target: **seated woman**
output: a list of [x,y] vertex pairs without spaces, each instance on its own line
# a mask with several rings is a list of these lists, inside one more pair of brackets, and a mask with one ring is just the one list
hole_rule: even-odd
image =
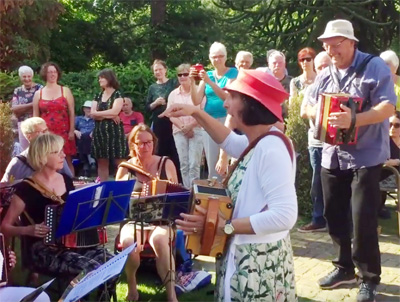
[[[238,159],[227,179],[227,187],[234,206],[232,220],[219,215],[217,233],[229,235],[229,239],[222,260],[217,262],[217,270],[216,301],[297,301],[295,286],[294,264],[289,231],[297,220],[297,201],[294,183],[296,166],[294,152],[290,142],[279,129],[273,125],[278,121],[282,121],[282,109],[280,105],[289,96],[276,78],[262,71],[241,69],[236,80],[226,86],[229,95],[223,104],[236,126],[245,135],[238,135],[203,111],[191,105],[181,104],[172,105],[162,116],[173,117],[192,116],[228,154]],[[205,215],[180,214],[183,219],[176,220],[178,227],[188,234],[204,232]]]
[[[62,137],[51,133],[45,133],[40,135],[31,142],[29,149],[27,160],[35,171],[32,176],[15,185],[15,193],[12,198],[10,206],[1,225],[2,232],[8,237],[17,236],[25,236],[27,262],[33,265],[35,270],[42,271],[57,275],[74,277],[84,270],[88,272],[97,268],[104,262],[104,250],[101,246],[86,248],[67,248],[60,246],[50,246],[45,244],[43,239],[50,230],[44,223],[46,205],[56,205],[65,202],[70,191],[74,189],[71,177],[56,172],[62,168],[65,157],[63,150],[64,141]],[[106,282],[110,290],[114,290],[117,279]],[[106,251],[106,258],[110,259],[112,255]],[[15,225],[20,216],[20,225]]]
[[[400,161],[400,111],[395,111],[394,115],[389,118],[390,126],[389,132],[390,140],[390,158],[385,163],[386,166],[390,166],[394,167],[399,171]],[[381,175],[381,187],[386,188],[394,188],[397,186],[394,174],[391,171],[383,169]],[[379,211],[379,217],[384,219],[388,219],[392,216],[389,210],[385,205],[387,195],[386,191],[381,191],[382,197],[382,202],[381,207]]]
[[[165,157],[161,157],[154,154],[157,144],[157,139],[155,135],[147,125],[143,124],[139,124],[132,129],[128,140],[131,158],[128,162],[140,167],[146,172],[155,177],[157,176],[161,179],[169,180],[176,183],[178,181],[176,169],[172,161]],[[140,264],[140,252],[142,251],[144,243],[148,240],[155,252],[156,256],[156,264],[158,273],[162,280],[168,280],[169,276],[170,261],[169,234],[168,228],[163,226],[155,226],[148,230],[144,230],[144,242],[140,242],[141,238],[140,232],[137,232],[137,240],[138,248],[130,254],[126,263],[125,270],[127,276],[128,290],[127,301],[138,300],[139,296],[137,289],[136,274],[138,268]],[[121,166],[117,171],[116,180],[137,179],[134,191],[141,192],[142,183],[150,179],[146,176],[135,172]],[[121,229],[120,240],[124,248],[129,247],[134,241],[134,223],[132,222],[127,224]],[[166,288],[168,301],[177,301],[174,285],[174,281],[171,281]],[[171,267],[175,267],[173,256],[172,259]],[[174,280],[173,274],[170,279]]]

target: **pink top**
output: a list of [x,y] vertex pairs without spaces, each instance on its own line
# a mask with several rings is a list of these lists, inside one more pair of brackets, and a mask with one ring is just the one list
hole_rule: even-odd
[[134,111],[129,115],[126,115],[122,112],[120,112],[119,116],[121,120],[122,124],[123,122],[124,133],[127,134],[133,129],[133,127],[137,125],[137,124],[144,123],[144,118],[142,114],[142,113]]
[[[181,87],[178,87],[169,94],[167,108],[171,106],[173,104],[186,104],[193,105],[193,103],[191,97],[191,93],[185,93],[181,91]],[[184,126],[192,123],[196,120],[193,117],[189,116],[183,116],[185,117],[180,117],[178,118]],[[205,104],[206,102],[206,97],[204,97],[200,105],[195,106],[202,109],[204,109]],[[182,130],[180,129],[173,124],[173,133],[177,133],[178,132]],[[201,126],[196,126],[199,127]]]

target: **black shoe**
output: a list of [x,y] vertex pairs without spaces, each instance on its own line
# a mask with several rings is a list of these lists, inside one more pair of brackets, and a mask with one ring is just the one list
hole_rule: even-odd
[[390,219],[391,217],[391,213],[389,209],[387,207],[383,206],[379,212],[378,215],[381,219]]
[[322,278],[318,281],[320,288],[325,289],[332,289],[337,287],[343,284],[355,284],[356,280],[354,272],[349,272],[343,269],[337,268],[336,268],[326,276]]
[[362,282],[360,285],[358,294],[357,295],[357,302],[375,302],[376,293],[376,289],[377,285],[375,283],[369,282]]

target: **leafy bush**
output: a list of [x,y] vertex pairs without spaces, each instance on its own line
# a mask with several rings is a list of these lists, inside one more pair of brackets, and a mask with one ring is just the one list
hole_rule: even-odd
[[11,116],[11,111],[9,103],[0,102],[0,159],[1,157],[0,164],[0,178],[2,178],[8,163],[11,159],[14,137],[12,129]]
[[300,117],[300,109],[302,101],[302,96],[297,97],[292,99],[286,124],[287,128],[286,133],[293,141],[297,155],[296,187],[298,201],[299,211],[300,214],[309,216],[312,211],[312,205],[310,195],[312,172],[309,159],[308,150],[308,138],[307,134],[308,128],[308,121]]

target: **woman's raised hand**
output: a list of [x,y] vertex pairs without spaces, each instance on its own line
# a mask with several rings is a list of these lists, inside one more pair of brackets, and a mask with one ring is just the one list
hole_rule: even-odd
[[169,107],[162,113],[158,116],[159,118],[166,117],[170,118],[171,117],[191,116],[196,110],[200,110],[195,106],[194,105],[182,104],[174,104]]

